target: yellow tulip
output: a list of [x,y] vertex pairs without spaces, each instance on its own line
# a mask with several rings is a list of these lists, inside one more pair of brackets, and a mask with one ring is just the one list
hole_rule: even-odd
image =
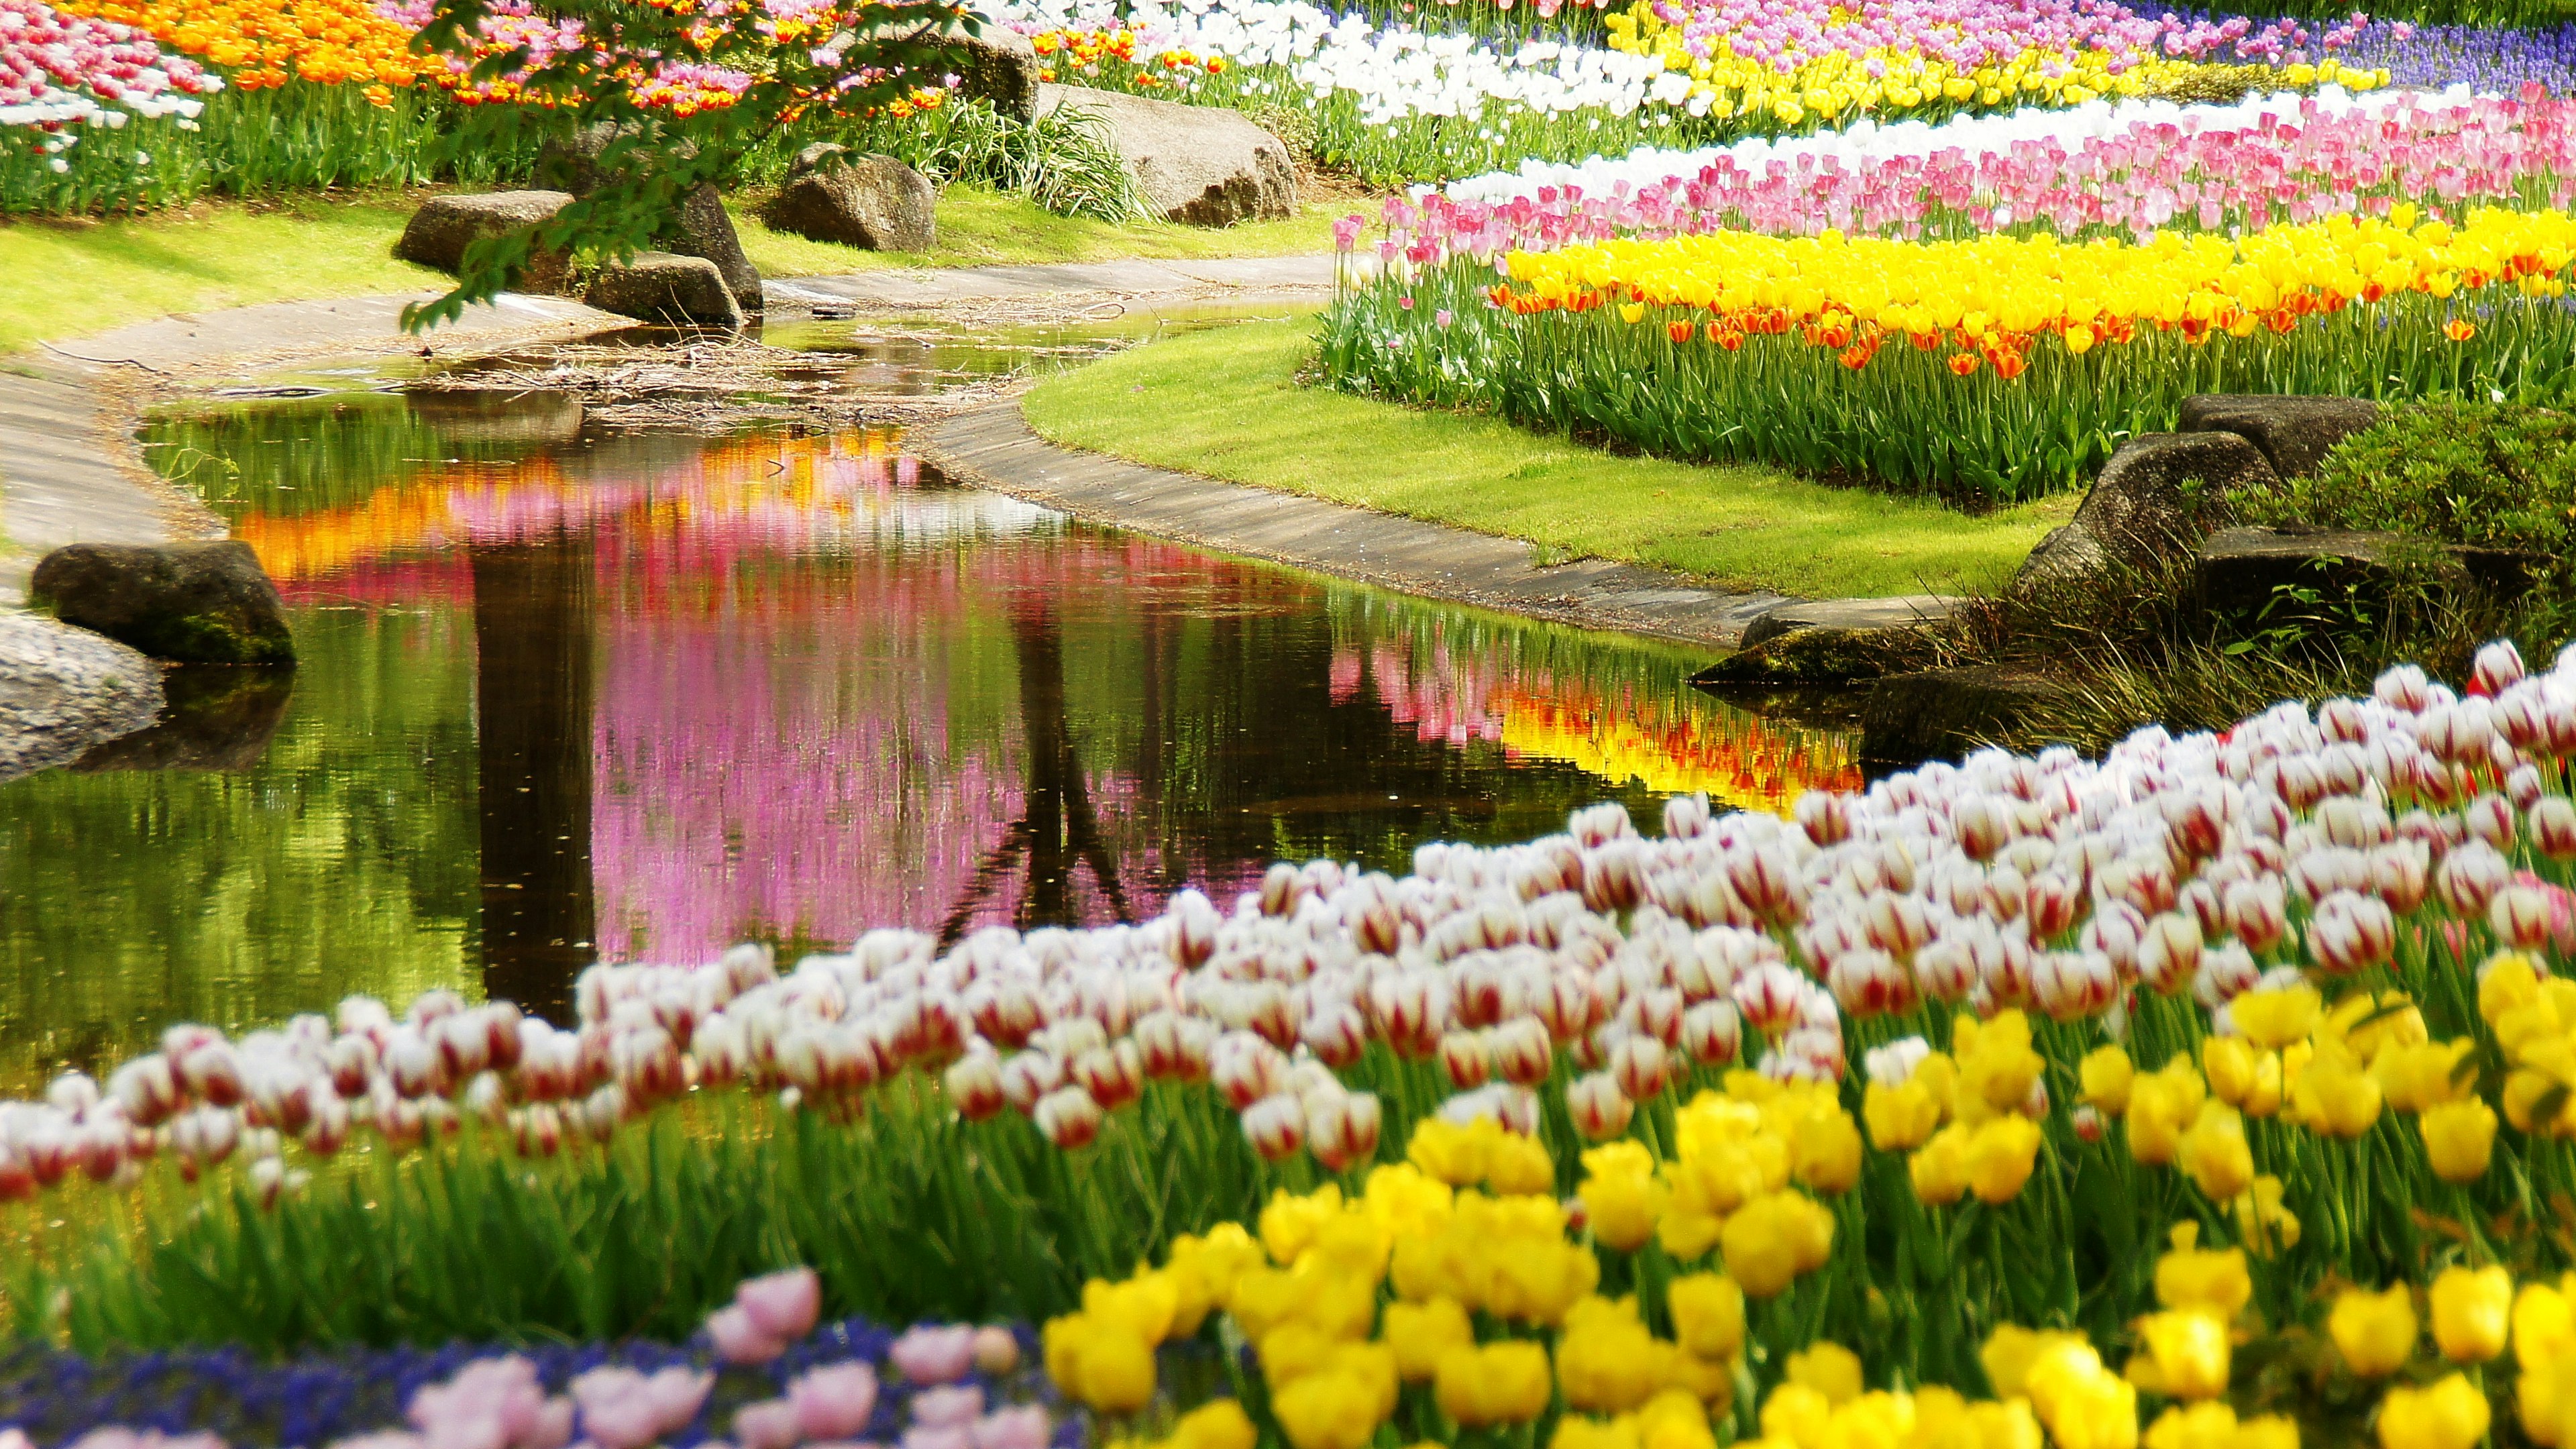
[[2484,1177],[2490,1162],[2497,1125],[2496,1113],[2483,1101],[2473,1097],[2425,1109],[2418,1120],[2430,1165],[2438,1177],[2453,1183],[2473,1183]]
[[2187,1400],[2215,1398],[2227,1391],[2232,1350],[2225,1321],[2206,1309],[2171,1310],[2142,1317],[2137,1325],[2143,1348],[2127,1364],[2128,1381],[2145,1390]]
[[1977,1128],[1966,1150],[1969,1182],[1981,1202],[1996,1206],[2016,1198],[2034,1169],[2042,1138],[2038,1124],[2016,1114],[1994,1118]]
[[1169,1442],[1171,1449],[1254,1449],[1258,1432],[1239,1402],[1232,1398],[1221,1398],[1183,1415],[1176,1421]]
[[2254,1165],[2242,1121],[2237,1111],[2217,1100],[2205,1101],[2191,1129],[2184,1134],[2179,1143],[2177,1163],[2212,1203],[2228,1203],[2251,1186],[2254,1178]]
[[1384,1417],[1379,1410],[1379,1395],[1359,1376],[1338,1372],[1310,1373],[1271,1394],[1271,1410],[1292,1449],[1360,1449],[1371,1441]]
[[1554,1377],[1544,1347],[1528,1340],[1509,1340],[1479,1347],[1454,1347],[1441,1357],[1435,1374],[1434,1395],[1443,1413],[1463,1426],[1476,1427],[1531,1421],[1545,1411],[1553,1395]]
[[1788,1381],[1811,1389],[1823,1396],[1830,1405],[1840,1406],[1858,1398],[1863,1391],[1862,1366],[1858,1356],[1848,1349],[1830,1342],[1819,1342],[1806,1349],[1792,1353],[1788,1359],[1786,1375]]
[[2328,1332],[2348,1367],[2360,1377],[2381,1377],[2394,1372],[2412,1357],[2420,1326],[2407,1285],[2400,1282],[2381,1293],[2352,1287],[2339,1295],[2328,1317]]
[[1677,1341],[1691,1354],[1705,1360],[1728,1361],[1741,1351],[1747,1326],[1744,1291],[1730,1278],[1714,1273],[1697,1273],[1674,1279],[1667,1290],[1667,1309],[1673,1322]]
[[2487,1397],[2463,1375],[2456,1373],[2423,1390],[2404,1387],[2392,1388],[2380,1406],[2377,1435],[2383,1449],[2472,1449],[2485,1439],[2491,1421]]
[[2135,1071],[2129,1054],[2118,1045],[2106,1045],[2090,1052],[2082,1059],[2079,1067],[2083,1101],[2107,1117],[2121,1117],[2128,1108]]
[[1921,1145],[1938,1128],[1941,1118],[1941,1104],[1924,1084],[1911,1080],[1892,1087],[1871,1083],[1864,1092],[1863,1113],[1872,1143],[1881,1151],[1908,1152]]
[[2199,1223],[2186,1221],[2172,1228],[2170,1250],[2159,1258],[2154,1277],[2157,1301],[2168,1309],[2204,1309],[2230,1321],[2252,1300],[2252,1284],[2246,1256],[2242,1249],[2206,1250],[2197,1247]]
[[2511,1275],[2499,1265],[2477,1270],[2454,1266],[2437,1276],[2429,1291],[2434,1337],[2445,1357],[2456,1363],[2482,1362],[2499,1356],[2506,1348],[2514,1290]]
[[1471,1346],[1474,1342],[1473,1326],[1463,1306],[1449,1297],[1435,1297],[1420,1303],[1393,1302],[1384,1309],[1383,1339],[1395,1348],[1399,1373],[1407,1382],[1425,1382],[1433,1378],[1443,1357],[1452,1349]]

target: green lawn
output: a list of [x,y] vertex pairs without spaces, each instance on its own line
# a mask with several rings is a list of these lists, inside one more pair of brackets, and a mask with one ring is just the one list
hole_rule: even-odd
[[870,252],[771,231],[740,209],[734,216],[749,256],[765,274],[776,276],[821,275],[898,267],[1090,262],[1117,259],[1197,259],[1323,252],[1331,249],[1330,223],[1355,208],[1347,204],[1314,204],[1289,221],[1250,223],[1220,230],[1156,222],[1110,223],[1054,216],[1017,195],[998,194],[958,185],[942,191],[937,208],[938,245],[932,252],[916,254]]
[[64,221],[22,219],[0,222],[0,275],[16,280],[0,309],[0,353],[32,347],[37,340],[66,340],[172,312],[193,312],[276,300],[416,291],[439,282],[438,273],[392,259],[389,251],[409,212],[395,197],[360,200],[299,199],[282,207],[209,206],[147,218]]
[[1044,383],[1026,397],[1025,412],[1035,430],[1054,441],[1223,479],[1289,491],[1530,541],[1564,557],[1599,557],[1661,566],[1727,586],[1823,597],[1998,590],[2046,530],[2072,516],[2073,496],[1973,519],[1933,503],[1824,486],[1762,467],[1702,467],[1611,454],[1481,417],[1408,408],[1298,385],[1294,375],[1311,354],[1308,322],[1254,324],[1197,333],[1117,354]]
[[[392,259],[390,250],[418,198],[376,195],[333,198],[308,196],[273,205],[213,204],[161,215],[100,220],[0,219],[0,276],[18,282],[0,305],[0,354],[102,331],[156,316],[278,300],[419,291],[442,283],[440,274]],[[1218,231],[1156,223],[1110,224],[1052,216],[1024,199],[961,187],[943,191],[938,208],[940,246],[925,254],[877,254],[771,232],[749,216],[737,216],[746,250],[765,274],[797,276],[898,267],[1265,255],[1328,250],[1330,220],[1346,208],[1319,204],[1292,221],[1252,224]]]

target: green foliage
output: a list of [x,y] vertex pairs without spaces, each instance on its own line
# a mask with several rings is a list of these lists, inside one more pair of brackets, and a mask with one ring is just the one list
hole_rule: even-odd
[[1096,115],[1072,110],[1058,111],[1024,122],[1003,114],[987,102],[963,99],[902,118],[872,117],[855,124],[829,129],[799,128],[746,167],[747,174],[770,181],[782,176],[795,147],[821,138],[838,141],[860,151],[893,155],[943,186],[958,183],[1023,195],[1053,215],[1120,223],[1145,216],[1143,201]]
[[2390,410],[2378,424],[2336,446],[2316,475],[2292,480],[2281,490],[2239,490],[2230,500],[2238,517],[2249,523],[2271,525],[2300,523],[2409,534],[2444,543],[2565,555],[2576,536],[2576,414],[2533,407],[2474,404],[2430,404]]
[[1250,324],[1179,337],[1108,358],[1042,384],[1024,402],[1032,426],[1057,441],[1155,464],[1526,540],[1566,557],[1598,557],[1645,563],[1742,587],[1816,596],[1960,592],[2000,586],[2049,526],[2064,519],[2064,502],[1968,517],[1939,505],[1823,486],[1757,466],[1702,467],[1611,454],[1489,418],[1365,399],[1297,384],[1298,369],[1314,357],[1310,322]]
[[[2080,353],[2043,336],[2017,378],[1954,375],[1947,351],[1891,342],[1856,370],[1798,332],[1744,337],[1735,351],[1702,340],[1700,308],[1646,305],[1632,323],[1619,306],[1518,315],[1491,304],[1492,266],[1457,257],[1409,279],[1385,277],[1341,290],[1325,317],[1320,346],[1325,376],[1351,392],[1485,410],[1537,427],[1684,460],[1760,464],[1981,509],[2086,487],[2125,437],[2173,428],[2186,397],[2210,393],[2329,394],[2400,400],[2497,395],[2519,403],[2557,403],[2576,391],[2576,316],[2552,299],[2505,297],[2482,313],[2472,340],[2451,341],[2443,330],[2456,303],[2412,291],[2304,321],[2287,333],[2214,331],[2199,342],[2142,324],[2133,340]],[[1667,329],[1692,323],[1679,341]]]
[[[541,252],[581,256],[629,256],[650,246],[693,189],[733,179],[749,157],[796,127],[910,108],[912,93],[949,70],[957,38],[986,23],[951,0],[834,0],[772,12],[767,4],[730,5],[714,12],[636,0],[562,0],[551,8],[557,21],[578,21],[580,42],[535,59],[525,47],[479,60],[468,75],[476,83],[514,78],[533,105],[519,108],[508,124],[516,140],[560,141],[582,156],[593,181],[585,193],[543,222],[469,245],[454,289],[430,304],[405,308],[405,325],[420,330],[458,317],[467,304],[495,297]],[[470,58],[478,52],[489,0],[440,0],[414,46],[431,53]],[[731,103],[698,109],[655,103],[650,90],[664,74],[693,69],[735,73],[748,81]],[[451,155],[476,144],[471,127],[451,138]]]

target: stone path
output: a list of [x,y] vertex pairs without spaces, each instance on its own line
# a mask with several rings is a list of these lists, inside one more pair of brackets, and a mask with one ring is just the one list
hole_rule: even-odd
[[1599,561],[1541,565],[1527,543],[1276,491],[1233,484],[1058,447],[1030,431],[1015,401],[958,415],[911,435],[911,449],[958,481],[1003,491],[1096,522],[1455,602],[1533,615],[1581,627],[1630,632],[1731,649],[1752,620],[1790,600],[1776,594],[1721,594],[1661,570]]
[[59,344],[0,366],[0,606],[23,604],[28,576],[44,553],[70,542],[151,543],[223,535],[224,526],[189,495],[154,478],[135,455],[129,436],[133,396],[157,379],[222,361],[388,350],[442,353],[583,336],[634,324],[561,298],[506,295],[425,338],[404,337],[398,323],[403,305],[437,295],[423,294],[290,302],[167,317]]
[[900,309],[1031,297],[1054,293],[1110,293],[1137,295],[1219,291],[1237,295],[1230,300],[1257,301],[1328,294],[1335,280],[1335,255],[1325,254],[1193,261],[1127,260],[1093,263],[942,269],[904,269],[841,276],[775,279],[764,284],[764,295],[772,304]]

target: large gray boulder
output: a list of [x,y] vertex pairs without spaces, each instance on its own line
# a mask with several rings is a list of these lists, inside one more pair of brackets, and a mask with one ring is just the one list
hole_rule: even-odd
[[[547,221],[574,199],[565,191],[521,190],[506,192],[432,197],[415,212],[394,248],[395,257],[455,275],[460,270],[467,245],[479,239],[503,235]],[[561,293],[569,285],[570,259],[562,253],[540,251],[534,254],[513,285],[525,293]]]
[[2016,575],[2011,590],[2021,596],[2109,584],[2124,574],[2158,578],[2188,561],[2199,541],[2230,521],[2227,493],[2240,487],[2279,487],[2280,479],[2263,453],[2245,438],[2231,431],[2137,435],[2110,458],[2068,525],[2043,538]]
[[164,705],[160,669],[138,651],[94,633],[29,613],[0,610],[0,780],[12,779],[69,762],[97,744],[150,727]]
[[[816,146],[799,155],[799,166],[763,215],[769,226],[817,240],[878,251],[922,252],[934,245],[936,189],[927,178],[892,156],[877,155],[852,156],[838,148]],[[821,157],[811,166],[801,165],[810,155],[827,150],[841,153]]]
[[1298,194],[1295,170],[1287,147],[1275,136],[1231,108],[1193,106],[1092,89],[1049,84],[1040,87],[1038,109],[1042,115],[1068,111],[1095,116],[1135,182],[1151,214],[1175,222],[1221,228],[1245,220],[1289,218],[1297,212]]
[[[763,308],[762,280],[742,245],[716,187],[704,182],[687,193],[676,208],[655,227],[654,239],[671,254],[704,258],[715,265],[741,312],[757,315]],[[552,139],[541,146],[534,173],[542,183],[558,186],[574,197],[588,197],[607,179],[601,164],[611,146],[634,131],[605,121],[581,129],[569,137]],[[694,145],[682,140],[672,145],[667,154],[685,160],[695,155]],[[619,159],[620,174],[637,163],[631,152]]]
[[742,313],[757,315],[764,311],[761,276],[746,254],[717,189],[704,183],[686,195],[671,225],[663,232],[663,245],[673,254],[703,258],[715,266]]
[[52,551],[38,563],[30,583],[30,600],[65,623],[91,630],[157,658],[181,663],[236,664],[292,664],[296,654],[277,591],[247,543],[227,540],[150,546],[75,543]]
[[2329,450],[2346,438],[2375,425],[2381,414],[2380,406],[2372,400],[2337,396],[2259,395],[2197,395],[2184,400],[2179,426],[2184,433],[2223,431],[2243,437],[2263,454],[2275,473],[2284,480],[2315,474]]
[[660,252],[643,252],[626,264],[603,267],[593,278],[583,300],[593,308],[645,321],[671,325],[735,329],[743,325],[743,313],[714,263],[703,258]]
[[2072,699],[2068,686],[2035,671],[1990,665],[1903,674],[1878,680],[1862,702],[1860,752],[1865,762],[1912,767],[1933,759],[1959,757],[2004,734],[2030,725],[2035,717]]
[[1695,675],[1694,683],[1843,683],[1933,667],[1941,651],[1940,628],[1957,609],[1958,600],[1933,594],[1901,597],[1840,599],[1786,603],[1761,615],[1747,626],[1736,653]]
[[1034,118],[1039,100],[1041,62],[1027,38],[995,21],[985,21],[973,36],[967,36],[962,25],[952,25],[943,37],[951,47],[959,83],[958,91],[964,98],[986,101],[1003,115],[1023,122]]

